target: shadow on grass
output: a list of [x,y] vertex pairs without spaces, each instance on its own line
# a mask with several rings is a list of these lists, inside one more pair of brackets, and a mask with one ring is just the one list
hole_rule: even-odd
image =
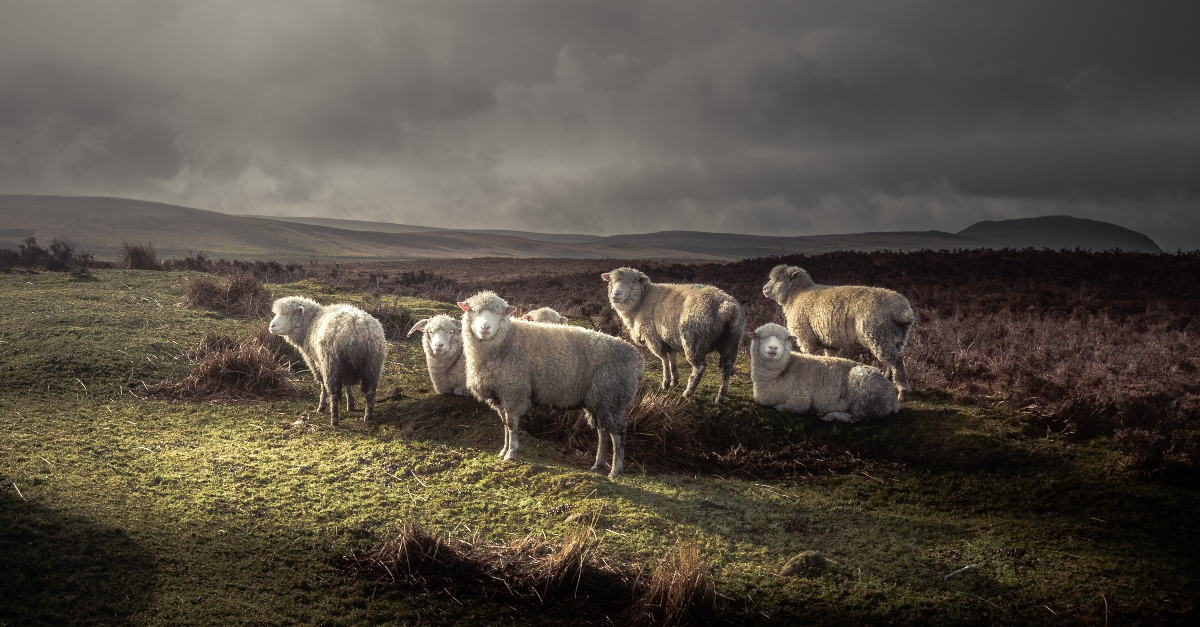
[[147,608],[156,588],[157,572],[153,555],[123,530],[20,499],[9,487],[0,496],[0,590],[0,622],[18,625],[124,624],[135,614]]

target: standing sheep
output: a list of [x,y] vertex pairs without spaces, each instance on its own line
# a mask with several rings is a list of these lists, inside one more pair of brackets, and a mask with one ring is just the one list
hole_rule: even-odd
[[[372,417],[376,395],[387,350],[383,328],[377,320],[365,312],[350,305],[336,305],[324,306],[303,297],[286,297],[275,300],[272,310],[275,315],[269,326],[270,333],[282,336],[299,351],[321,388],[317,411],[323,411],[328,401],[333,426],[339,425],[338,404],[344,386],[359,384],[366,400],[364,422]],[[352,390],[346,387],[347,411],[355,411]]]
[[878,369],[848,359],[808,355],[791,351],[796,339],[781,325],[768,323],[746,334],[751,340],[751,374],[754,401],[781,411],[799,413],[815,412],[825,421],[837,420],[852,423],[897,413],[901,405],[896,389]]
[[634,341],[643,345],[663,363],[663,390],[678,383],[676,356],[680,351],[692,366],[692,372],[683,396],[692,397],[706,367],[705,358],[709,352],[719,352],[722,382],[715,400],[718,404],[725,398],[745,325],[745,312],[735,299],[716,287],[697,284],[653,284],[647,275],[635,269],[623,267],[601,275],[609,284],[609,299]]
[[796,266],[777,265],[772,271],[763,289],[764,295],[782,306],[787,322],[787,328],[797,339],[800,350],[810,354],[838,355],[856,355],[865,349],[886,366],[885,372],[900,390],[899,397],[903,402],[910,387],[903,361],[903,352],[915,319],[910,303],[899,293],[883,288],[859,286],[828,286],[815,284],[807,272]]
[[505,427],[505,443],[499,454],[506,460],[514,459],[519,448],[518,432],[519,420],[534,403],[561,409],[584,409],[589,425],[598,431],[598,445],[593,471],[602,471],[607,464],[607,449],[612,448],[610,478],[619,476],[623,469],[625,422],[626,411],[635,398],[645,364],[639,352],[624,340],[575,326],[536,323],[508,317],[516,310],[493,292],[483,291],[458,304],[463,310],[463,349],[466,360],[467,387],[476,398],[486,403],[500,414]]
[[417,331],[423,331],[422,344],[430,377],[436,391],[441,394],[470,395],[466,385],[465,361],[462,352],[461,323],[452,317],[444,314],[418,321],[408,332],[410,336]]
[[544,307],[528,312],[520,318],[527,321],[560,324],[567,324],[568,318],[559,314],[557,311],[549,307]]

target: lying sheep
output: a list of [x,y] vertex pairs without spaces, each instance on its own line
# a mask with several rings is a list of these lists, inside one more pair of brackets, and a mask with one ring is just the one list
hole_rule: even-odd
[[885,372],[900,390],[900,400],[904,400],[910,386],[904,367],[903,354],[915,317],[909,301],[896,292],[878,287],[816,285],[804,269],[794,266],[778,265],[771,271],[769,280],[763,287],[763,294],[783,307],[789,331],[798,338],[798,346],[804,353],[853,356],[865,349],[886,366]]
[[815,412],[825,421],[837,420],[852,423],[896,413],[900,408],[900,400],[893,384],[876,368],[844,358],[806,355],[791,350],[796,340],[782,325],[768,323],[746,334],[751,340],[751,375],[754,401],[784,412],[804,413]]
[[[364,422],[372,417],[376,395],[387,350],[383,328],[377,320],[365,312],[348,304],[324,306],[303,297],[286,297],[275,300],[272,310],[275,315],[269,326],[270,333],[282,336],[299,351],[321,388],[317,411],[323,411],[328,402],[333,427],[339,424],[338,405],[343,387],[359,384],[366,400]],[[346,387],[347,411],[355,411],[353,392]]]
[[745,324],[745,312],[735,299],[716,287],[696,284],[653,284],[647,275],[635,269],[623,267],[601,275],[609,284],[609,299],[634,341],[644,345],[663,365],[663,390],[678,383],[676,356],[680,351],[692,366],[692,372],[683,396],[692,397],[706,367],[705,358],[709,352],[719,352],[722,382],[715,399],[718,404],[725,398]]
[[548,323],[565,324],[568,322],[568,318],[560,315],[557,311],[548,307],[544,307],[536,309],[521,316],[521,319],[528,321]]
[[430,378],[437,392],[443,394],[470,395],[466,385],[465,361],[462,356],[461,322],[448,315],[436,315],[436,316],[418,321],[408,332],[409,336],[418,331],[422,331],[422,342]]
[[458,304],[464,310],[462,335],[468,388],[474,396],[498,411],[505,426],[505,443],[499,454],[506,460],[514,459],[519,448],[518,432],[519,420],[534,403],[562,409],[584,409],[590,426],[598,430],[598,447],[593,471],[602,471],[606,464],[607,450],[611,444],[612,452],[610,477],[618,477],[623,469],[625,421],[626,411],[635,398],[645,364],[639,352],[625,341],[605,334],[573,326],[536,323],[508,317],[516,310],[493,292],[483,291]]

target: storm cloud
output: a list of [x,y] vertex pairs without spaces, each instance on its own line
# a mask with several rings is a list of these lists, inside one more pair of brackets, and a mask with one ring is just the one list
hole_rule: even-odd
[[171,2],[163,0],[8,3],[0,10],[0,193],[119,195],[237,213],[326,216],[463,228],[499,228],[606,234],[678,229],[790,235],[877,230],[960,229],[978,220],[1063,213],[1113,222],[1145,232],[1166,249],[1200,248],[1200,56],[1193,52],[1200,7],[1193,2],[998,2],[922,1],[734,2],[696,0],[655,2],[534,0],[507,2]]

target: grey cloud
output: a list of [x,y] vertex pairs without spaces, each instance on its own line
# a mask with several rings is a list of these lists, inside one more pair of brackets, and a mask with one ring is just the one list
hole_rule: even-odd
[[63,5],[33,3],[10,10],[0,34],[0,192],[113,193],[235,212],[315,214],[453,226],[616,233],[679,228],[786,234],[893,229],[961,229],[975,220],[1066,212],[1143,229],[1167,248],[1200,246],[1200,56],[1190,53],[1200,7],[1192,3],[1055,2],[723,1],[686,0],[587,2],[524,0],[511,2],[177,3],[110,0]]

